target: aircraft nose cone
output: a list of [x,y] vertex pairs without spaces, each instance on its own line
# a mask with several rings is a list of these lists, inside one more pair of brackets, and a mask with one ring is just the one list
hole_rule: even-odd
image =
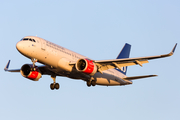
[[23,46],[21,41],[16,44],[16,49],[20,52],[22,50]]

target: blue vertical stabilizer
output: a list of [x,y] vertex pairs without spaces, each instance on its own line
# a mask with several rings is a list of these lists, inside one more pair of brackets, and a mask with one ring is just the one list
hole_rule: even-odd
[[[126,43],[123,48],[119,54],[116,59],[120,59],[129,58],[130,54],[131,45],[127,43]],[[119,70],[118,68],[114,68],[117,70],[126,75],[127,70],[127,66],[126,66],[121,69],[123,70]]]

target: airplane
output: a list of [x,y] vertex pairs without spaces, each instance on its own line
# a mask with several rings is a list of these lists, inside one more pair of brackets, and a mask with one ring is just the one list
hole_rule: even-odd
[[[26,36],[19,41],[16,45],[17,50],[23,55],[31,60],[33,64],[25,64],[19,69],[9,69],[10,59],[4,69],[5,71],[12,72],[20,72],[22,76],[33,81],[37,81],[44,75],[50,75],[54,82],[49,85],[51,90],[57,89],[57,91],[60,87],[59,83],[56,83],[56,76],[62,76],[67,77],[73,79],[79,79],[85,81],[88,87],[97,85],[112,86],[116,86],[129,85],[133,83],[132,80],[158,76],[156,75],[149,75],[139,76],[127,77],[126,74],[127,70],[127,66],[138,65],[142,67],[142,65],[149,62],[148,60],[156,59],[161,58],[172,56],[176,49],[177,43],[169,54],[165,54],[161,55],[145,57],[129,58],[131,46],[130,44],[126,43],[119,54],[116,59],[106,60],[93,60],[70,50],[46,40],[36,36]],[[44,65],[36,66],[35,64],[37,62],[38,62]]]

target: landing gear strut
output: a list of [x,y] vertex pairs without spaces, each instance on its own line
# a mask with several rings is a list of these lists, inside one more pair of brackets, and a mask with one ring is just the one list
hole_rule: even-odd
[[35,64],[38,60],[36,58],[32,58],[31,60],[33,63],[33,69],[31,70],[35,71],[36,70],[35,65]]
[[51,76],[51,78],[52,78],[54,82],[50,84],[50,89],[52,90],[57,89],[57,91],[60,87],[59,83],[56,83],[56,76]]

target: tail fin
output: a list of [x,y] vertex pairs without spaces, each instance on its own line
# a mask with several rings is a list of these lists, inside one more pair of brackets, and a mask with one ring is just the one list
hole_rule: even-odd
[[[130,44],[126,43],[119,54],[116,59],[118,59],[129,58],[131,46]],[[114,68],[117,70],[126,75],[127,70],[127,66],[126,66],[121,69],[123,70],[119,70],[118,68]]]

